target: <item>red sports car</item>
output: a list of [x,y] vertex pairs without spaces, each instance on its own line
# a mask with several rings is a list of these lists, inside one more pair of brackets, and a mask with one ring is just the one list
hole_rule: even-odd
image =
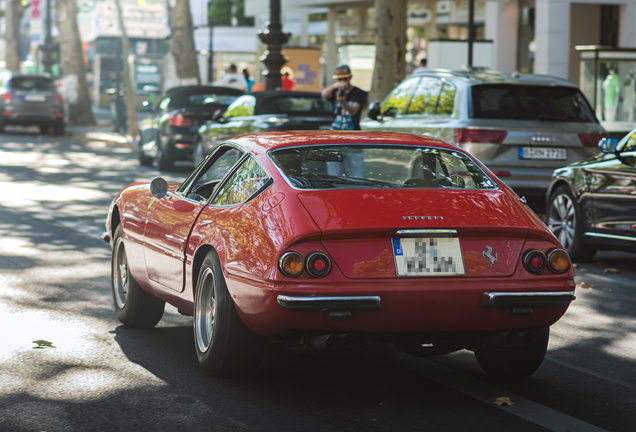
[[104,239],[112,245],[112,287],[117,316],[126,327],[154,327],[161,319],[166,301],[193,318],[195,346],[201,367],[212,375],[240,374],[257,365],[266,341],[280,341],[307,350],[391,346],[417,356],[437,355],[463,349],[472,349],[485,372],[507,376],[527,376],[537,369],[545,356],[550,326],[564,314],[574,297],[574,274],[568,255],[551,232],[514,192],[467,152],[429,137],[392,133],[316,131],[308,132],[277,132],[239,136],[226,142],[207,157],[182,184],[169,185],[161,178],[128,186],[114,200],[109,211]]

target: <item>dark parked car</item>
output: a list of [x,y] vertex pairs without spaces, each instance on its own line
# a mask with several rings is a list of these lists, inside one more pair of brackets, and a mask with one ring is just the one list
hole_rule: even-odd
[[0,74],[0,132],[4,131],[5,126],[9,125],[30,126],[35,125],[40,127],[42,133],[50,130],[56,135],[63,135],[65,131],[65,124],[63,98],[58,92],[55,82],[51,77],[45,75],[17,74],[7,71]]
[[182,86],[169,89],[156,103],[152,110],[153,114],[142,121],[139,126],[139,161],[141,165],[153,165],[160,170],[171,169],[175,161],[191,161],[193,157],[193,145],[200,126],[218,110],[225,110],[236,98],[245,93],[233,88],[209,86]]
[[567,80],[552,76],[493,72],[458,72],[443,70],[433,70],[410,76],[391,92],[381,104],[372,103],[368,112],[369,120],[360,123],[363,130],[403,132],[431,135],[468,151],[480,160],[519,194],[535,200],[543,208],[545,192],[554,169],[581,159],[597,152],[597,143],[608,134],[598,122],[590,105],[579,89]]
[[548,225],[574,261],[591,260],[598,249],[606,249],[636,252],[636,128],[619,142],[616,138],[603,139],[599,144],[600,153],[556,170],[547,194],[548,215]]
[[242,96],[232,103],[223,114],[219,113],[212,121],[207,122],[199,129],[199,136],[195,145],[194,156],[195,164],[200,163],[207,154],[228,138],[243,134],[279,130],[329,130],[333,121],[333,108],[331,102],[321,98],[321,94],[316,92],[286,91],[262,91]]

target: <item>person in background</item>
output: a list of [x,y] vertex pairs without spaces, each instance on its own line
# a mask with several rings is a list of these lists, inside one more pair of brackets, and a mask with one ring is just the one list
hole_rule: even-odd
[[236,64],[231,64],[228,68],[226,74],[221,78],[220,82],[220,86],[229,87],[235,88],[243,91],[247,91],[247,86],[245,78],[237,72],[238,70]]
[[413,70],[413,74],[424,72],[428,71],[429,69],[427,67],[427,60],[426,58],[422,58],[419,63],[419,66]]
[[250,75],[248,70],[243,68],[242,73],[246,83],[246,90],[248,93],[252,91],[252,87],[254,83],[254,80],[250,78]]
[[282,90],[287,90],[291,91],[295,90],[296,82],[294,78],[294,74],[292,69],[288,67],[285,67],[281,69],[282,78],[281,76],[282,84]]

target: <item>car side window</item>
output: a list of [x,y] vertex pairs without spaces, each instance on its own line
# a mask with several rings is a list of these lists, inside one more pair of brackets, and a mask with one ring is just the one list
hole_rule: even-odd
[[636,133],[633,133],[629,138],[622,149],[620,150],[623,152],[629,152],[636,151]]
[[453,84],[445,82],[440,92],[435,113],[435,114],[440,115],[452,115],[454,110],[454,102],[456,90]]
[[431,77],[423,77],[420,81],[416,88],[406,113],[409,114],[435,114],[438,99],[443,82],[439,79]]
[[405,81],[392,91],[382,104],[381,111],[382,115],[389,116],[401,115],[405,113],[410,99],[414,89],[419,81],[419,76]]
[[228,145],[221,146],[204,160],[200,166],[184,182],[179,188],[178,191],[188,198],[201,201],[210,197],[218,185],[222,180],[245,154],[235,147]]
[[269,182],[270,178],[268,174],[258,163],[254,158],[250,157],[234,172],[213,200],[212,205],[224,206],[241,204],[247,201],[251,198]]
[[231,117],[240,117],[253,116],[256,103],[255,97],[250,95],[247,95],[240,97],[233,102],[224,113],[223,118],[227,119]]

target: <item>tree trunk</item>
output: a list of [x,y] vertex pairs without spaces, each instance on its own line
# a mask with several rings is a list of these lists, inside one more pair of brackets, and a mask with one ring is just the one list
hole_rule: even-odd
[[376,21],[375,36],[376,56],[372,84],[369,96],[369,101],[381,101],[405,78],[406,72],[407,8],[407,0],[375,0],[375,11]]
[[5,39],[6,43],[5,54],[6,69],[16,73],[20,73],[20,30],[19,25],[25,9],[20,0],[7,0],[5,8],[5,21],[6,25],[5,32]]
[[66,115],[70,125],[95,125],[86,73],[86,69],[79,32],[77,20],[77,9],[75,0],[56,0],[56,18],[59,31],[59,39],[61,50],[61,66],[63,73],[62,93],[67,107]]
[[123,13],[120,0],[116,0],[119,24],[122,30],[122,46],[124,66],[124,72],[126,88],[126,100],[128,115],[129,132],[133,139],[137,139],[138,131],[136,117],[136,107],[134,97],[133,85],[129,62],[130,47],[123,17]]
[[170,28],[171,32],[172,53],[176,67],[177,76],[180,82],[184,84],[201,84],[197,55],[194,42],[192,17],[189,0],[172,0],[168,2]]

